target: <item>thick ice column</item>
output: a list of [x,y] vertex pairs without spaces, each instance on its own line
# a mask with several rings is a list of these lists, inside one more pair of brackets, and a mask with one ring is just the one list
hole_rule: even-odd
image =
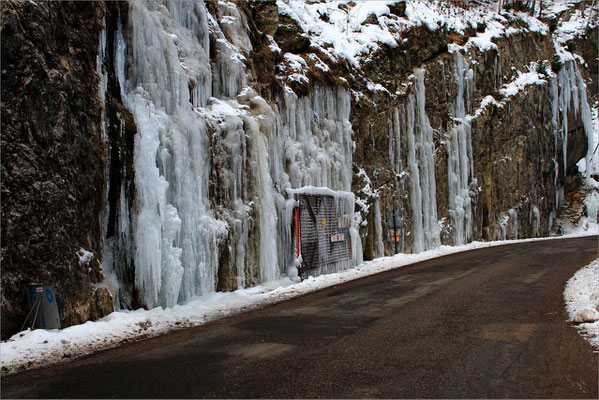
[[473,73],[460,53],[456,53],[454,65],[454,78],[456,85],[456,97],[452,106],[451,115],[455,123],[449,132],[449,138],[445,143],[448,156],[448,186],[449,192],[448,205],[449,213],[453,227],[453,237],[454,245],[460,245],[466,243],[470,240],[472,232],[472,200],[470,196],[470,185],[473,180],[473,163],[471,139],[471,128],[465,118],[468,112],[467,106],[471,107],[468,100],[472,97]]
[[257,198],[260,205],[259,210],[260,236],[260,253],[259,257],[261,281],[269,281],[278,278],[279,273],[278,269],[276,243],[275,237],[277,225],[277,216],[275,211],[275,207],[271,177],[268,171],[268,162],[266,158],[267,153],[266,144],[266,140],[261,133],[256,132],[254,139],[254,146],[255,152],[254,157],[256,163],[259,192]]
[[384,255],[383,233],[382,220],[380,208],[380,199],[376,197],[374,204],[374,219],[375,235],[375,239],[376,257],[383,257]]
[[408,166],[411,177],[410,181],[411,203],[413,216],[412,227],[413,252],[417,253],[429,249],[438,247],[440,243],[440,231],[437,218],[435,163],[435,151],[433,139],[433,131],[430,125],[425,109],[425,97],[424,70],[418,68],[415,72],[414,92],[408,97],[407,114]]
[[518,239],[518,216],[517,212],[513,209],[509,209],[507,213],[508,219],[508,223],[509,233],[511,234],[511,238],[515,240],[516,239]]
[[580,73],[578,66],[573,62],[571,66],[576,83],[576,88],[578,92],[578,96],[573,96],[573,98],[578,98],[579,103],[578,108],[578,112],[580,116],[587,139],[588,145],[588,150],[584,160],[584,166],[581,168],[585,176],[590,176],[596,170],[597,161],[592,162],[593,152],[597,145],[599,138],[595,136],[595,131],[593,128],[593,120],[590,107],[588,103],[587,92],[587,87]]
[[389,156],[390,160],[393,170],[396,175],[400,174],[402,169],[401,152],[400,122],[398,109],[394,109],[390,117],[388,122],[389,130]]
[[415,112],[414,95],[408,96],[407,113],[407,131],[408,153],[407,158],[410,177],[410,203],[412,211],[412,226],[411,230],[412,242],[412,253],[419,253],[425,250],[424,238],[422,196],[422,192],[420,184],[420,172],[417,154],[417,147],[419,145],[416,140],[415,129]]
[[259,249],[260,281],[268,281],[277,279],[281,272],[278,261],[277,240],[278,235],[284,233],[277,230],[277,217],[274,186],[272,181],[268,146],[268,139],[265,134],[273,135],[278,121],[272,108],[260,96],[255,96],[251,101],[254,108],[260,112],[259,120],[252,118],[245,118],[246,132],[251,136],[251,157],[254,161],[252,165],[252,174],[256,182],[256,190],[255,201],[258,205],[259,221],[259,238],[260,242]]
[[435,248],[440,245],[440,230],[438,224],[437,217],[435,164],[435,149],[433,139],[433,130],[429,122],[425,109],[425,97],[424,70],[420,69],[414,71],[417,79],[416,92],[418,115],[418,128],[420,142],[423,150],[420,155],[424,173],[421,176],[421,185],[423,196],[423,218],[425,245],[426,249]]

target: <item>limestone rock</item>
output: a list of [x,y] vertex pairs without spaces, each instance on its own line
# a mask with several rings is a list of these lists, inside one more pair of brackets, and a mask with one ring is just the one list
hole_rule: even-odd
[[101,235],[98,217],[103,207],[104,187],[103,171],[105,159],[101,128],[101,103],[98,94],[99,77],[96,73],[96,59],[104,9],[104,3],[4,1],[2,5],[2,94],[1,176],[2,180],[2,338],[12,334],[19,328],[29,309],[23,287],[32,281],[54,283],[63,327],[90,317],[76,314],[69,304],[89,304],[91,300],[90,269],[80,266],[77,254],[80,248],[101,255]]
[[599,312],[596,310],[589,308],[584,308],[584,309],[577,311],[573,319],[573,322],[578,324],[585,323],[591,323],[597,321],[599,318]]
[[262,32],[267,35],[273,36],[277,30],[279,25],[279,21],[278,8],[275,0],[265,0],[261,1],[253,1],[248,3],[252,10],[252,17],[258,29]]
[[275,40],[283,52],[289,52],[297,54],[307,51],[310,45],[310,39],[302,33],[301,29],[297,23],[289,17],[285,15],[279,15],[279,24],[274,35]]
[[108,289],[104,288],[98,288],[94,293],[93,297],[95,310],[95,314],[94,318],[101,318],[108,315],[114,311],[114,299],[112,295]]
[[407,6],[405,1],[399,1],[399,2],[391,4],[388,5],[389,8],[391,13],[399,17],[405,17],[406,15],[406,8]]

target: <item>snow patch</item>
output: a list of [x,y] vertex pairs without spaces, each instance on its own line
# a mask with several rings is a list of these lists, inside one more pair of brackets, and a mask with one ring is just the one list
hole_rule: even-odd
[[570,320],[575,323],[581,334],[586,339],[599,351],[599,257],[592,262],[575,273],[575,274],[567,283],[564,290],[564,299]]
[[548,82],[536,71],[536,63],[532,63],[529,67],[530,71],[528,72],[518,72],[518,75],[515,80],[510,83],[503,86],[504,87],[498,91],[505,97],[510,97],[516,95],[526,87],[533,84],[540,85],[544,85]]
[[82,248],[81,247],[77,253],[77,257],[78,255],[80,265],[87,265],[92,261],[94,257],[93,253]]

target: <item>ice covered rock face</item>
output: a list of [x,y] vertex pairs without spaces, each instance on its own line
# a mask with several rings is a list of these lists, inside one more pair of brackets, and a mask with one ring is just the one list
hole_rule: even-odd
[[[252,69],[254,53],[264,52],[265,45],[254,39],[246,17],[257,11],[274,12],[272,5],[262,4],[254,9],[228,2],[148,2],[132,2],[128,11],[128,69],[117,73],[123,89],[123,102],[134,116],[137,129],[134,158],[136,195],[132,209],[129,248],[135,279],[134,289],[121,286],[121,305],[171,306],[212,290],[231,290],[278,278],[294,268],[291,222],[293,202],[286,198],[286,190],[310,186],[365,193],[359,217],[368,257],[385,255],[391,248],[386,232],[391,211],[396,209],[402,228],[401,251],[422,252],[444,243],[462,244],[474,239],[504,239],[547,234],[551,226],[550,211],[557,212],[561,193],[560,178],[583,149],[567,145],[569,120],[583,121],[583,134],[590,129],[584,87],[576,65],[570,62],[553,81],[527,88],[533,96],[523,96],[525,85],[516,73],[501,74],[509,65],[500,53],[505,49],[517,68],[528,68],[537,55],[527,52],[538,47],[543,58],[549,39],[538,35],[515,46],[489,44],[483,53],[452,49],[452,36],[433,26],[410,26],[400,47],[416,55],[409,43],[422,43],[422,30],[428,30],[425,53],[407,63],[400,51],[390,50],[398,65],[379,62],[377,47],[362,43],[358,35],[347,33],[346,40],[372,50],[371,61],[348,50],[348,65],[365,64],[352,75],[334,78],[353,90],[331,84],[330,70],[343,61],[312,51],[308,45],[310,16],[296,14],[286,4],[278,3],[278,25],[257,17],[255,24],[268,32],[269,50],[279,62],[274,68],[281,90],[268,93],[268,101],[251,88],[254,76],[267,76]],[[371,29],[373,18],[391,24],[382,7],[357,29]],[[355,181],[355,167],[368,182],[368,189]],[[551,96],[553,109],[533,97]],[[393,82],[376,83],[377,77],[389,77]],[[475,30],[458,39],[468,44],[468,34],[477,35]],[[540,162],[531,166],[529,161],[537,156]]]
[[[315,86],[307,96],[299,97],[289,89],[283,91],[274,104],[268,103],[247,86],[251,76],[245,63],[252,48],[245,19],[234,3],[218,3],[218,23],[203,2],[131,2],[128,14],[130,63],[124,83],[124,103],[133,115],[137,126],[134,157],[136,197],[131,217],[132,229],[131,245],[137,295],[141,303],[149,307],[175,305],[197,295],[217,290],[231,290],[279,278],[294,262],[290,227],[293,202],[287,201],[285,189],[312,186],[351,191],[352,151],[349,92],[342,88]],[[136,294],[123,292],[121,296],[123,305]]]

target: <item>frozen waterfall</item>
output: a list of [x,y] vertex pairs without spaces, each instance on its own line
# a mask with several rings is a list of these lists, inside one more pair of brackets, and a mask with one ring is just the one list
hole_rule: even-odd
[[445,143],[448,155],[448,186],[449,190],[448,209],[453,228],[453,245],[461,245],[470,241],[472,234],[472,212],[471,185],[476,186],[476,182],[473,176],[473,162],[471,138],[471,127],[465,117],[472,112],[473,71],[468,65],[460,53],[455,53],[454,76],[456,87],[456,96],[452,109],[452,117],[455,124],[449,131],[449,138]]
[[591,165],[591,155],[595,145],[593,135],[593,125],[590,107],[588,103],[587,96],[586,86],[575,61],[570,61],[565,64],[551,84],[552,114],[552,120],[555,134],[556,152],[557,150],[558,141],[561,141],[562,165],[564,174],[566,173],[567,163],[567,157],[568,133],[570,128],[568,126],[568,116],[571,111],[575,117],[580,116],[583,126],[584,131],[587,137],[589,150],[581,166],[583,171],[587,171],[587,166]]
[[410,197],[413,216],[412,223],[412,230],[413,252],[417,253],[440,246],[440,231],[437,219],[435,164],[435,149],[433,141],[433,131],[425,111],[425,97],[424,70],[418,68],[415,72],[414,92],[409,95],[406,108],[406,131],[408,146],[407,162],[410,175]]
[[[198,295],[219,289],[230,290],[274,279],[287,272],[292,273],[294,264],[291,227],[294,202],[287,198],[286,189],[297,189],[307,186],[325,187],[339,191],[351,191],[353,148],[349,91],[343,88],[315,86],[307,96],[299,97],[289,88],[272,105],[247,86],[251,79],[246,67],[246,57],[252,49],[243,15],[233,3],[218,2],[216,13],[228,22],[220,25],[200,1],[165,1],[131,1],[129,11],[129,35],[119,48],[118,68],[124,103],[134,116],[138,131],[135,139],[134,158],[136,195],[131,220],[133,236],[131,240],[136,286],[141,301],[149,307],[175,305]],[[352,227],[352,251],[354,263],[361,262],[361,243],[356,229]],[[129,52],[129,64],[125,66],[124,48]]]
[[555,154],[554,159],[555,172],[554,183],[556,187],[555,198],[555,208],[550,219],[550,227],[557,212],[563,200],[564,190],[559,181],[560,172],[558,159],[561,150],[562,174],[566,176],[567,162],[568,134],[571,128],[568,124],[568,115],[572,113],[581,120],[588,143],[588,149],[586,157],[578,162],[579,169],[586,175],[590,175],[593,171],[592,153],[596,145],[593,133],[593,122],[590,108],[587,98],[586,86],[575,61],[571,61],[564,64],[563,68],[559,71],[556,78],[551,81],[550,88],[552,115],[552,122],[554,133]]

